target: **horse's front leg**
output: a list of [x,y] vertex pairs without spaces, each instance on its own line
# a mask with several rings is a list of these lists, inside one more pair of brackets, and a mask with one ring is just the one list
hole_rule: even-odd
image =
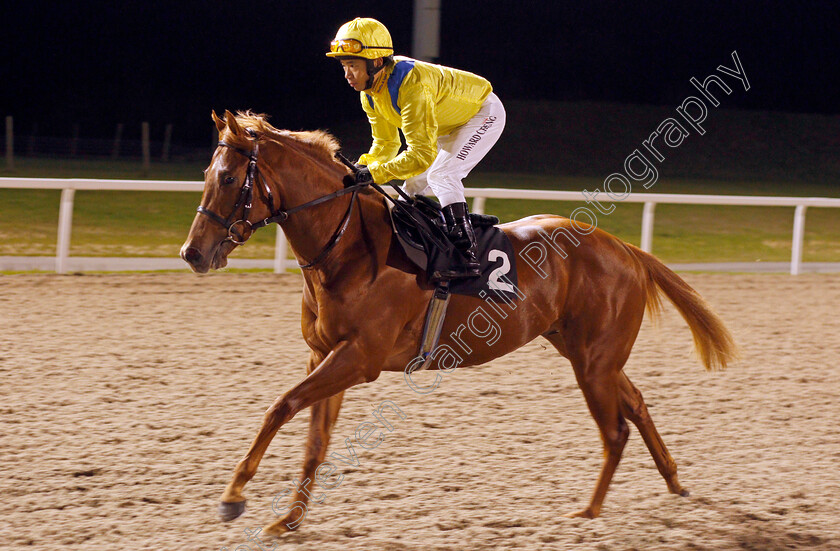
[[[302,473],[299,484],[293,492],[290,501],[293,505],[286,514],[264,529],[265,535],[279,535],[287,531],[294,530],[304,520],[306,513],[306,506],[310,500],[310,494],[308,490],[312,487],[316,478],[316,471],[325,459],[327,449],[329,445],[332,431],[337,419],[343,398],[345,392],[340,392],[328,398],[317,402],[312,405]],[[321,358],[314,351],[310,357],[307,373],[311,373],[320,364]]]
[[[317,477],[316,472],[325,459],[332,431],[337,419],[343,398],[345,392],[340,392],[333,396],[315,403],[311,407],[311,414],[304,462],[299,484],[292,493],[288,512],[274,522],[264,528],[264,534],[277,536],[288,531],[294,530],[304,521],[307,511],[307,506]],[[323,501],[323,494],[320,498],[316,496],[311,497],[319,503]],[[275,508],[276,501],[271,505],[276,514],[281,515]]]
[[219,510],[223,520],[231,520],[244,513],[245,501],[242,492],[245,485],[253,476],[269,444],[279,428],[291,419],[301,410],[317,402],[331,397],[353,386],[376,379],[380,372],[381,366],[371,366],[371,359],[366,357],[357,344],[349,341],[341,341],[307,377],[285,394],[277,399],[266,412],[260,429],[245,456],[237,465],[232,478],[223,493]]

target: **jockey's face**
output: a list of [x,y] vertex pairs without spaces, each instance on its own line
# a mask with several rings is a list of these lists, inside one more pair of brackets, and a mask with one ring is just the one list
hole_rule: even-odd
[[341,64],[344,71],[344,76],[350,86],[359,91],[366,90],[368,77],[367,73],[366,62],[364,59],[345,59],[340,61]]
[[[367,72],[367,64],[365,59],[341,59],[340,62],[344,71],[344,76],[350,86],[357,91],[364,91],[368,86],[368,79],[370,78]],[[374,60],[374,66],[378,68],[383,67],[383,62],[381,58]]]

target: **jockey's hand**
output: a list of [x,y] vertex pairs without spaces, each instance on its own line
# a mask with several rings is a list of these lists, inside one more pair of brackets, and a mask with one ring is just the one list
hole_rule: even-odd
[[356,184],[369,184],[373,182],[373,177],[370,172],[367,166],[361,166],[354,176]]

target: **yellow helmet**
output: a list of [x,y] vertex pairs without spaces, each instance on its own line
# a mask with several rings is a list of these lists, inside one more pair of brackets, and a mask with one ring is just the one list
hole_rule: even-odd
[[371,60],[394,55],[393,45],[390,33],[382,23],[372,18],[356,18],[340,27],[334,39],[330,44],[330,51],[325,54],[329,57],[342,57],[347,56],[358,57]]

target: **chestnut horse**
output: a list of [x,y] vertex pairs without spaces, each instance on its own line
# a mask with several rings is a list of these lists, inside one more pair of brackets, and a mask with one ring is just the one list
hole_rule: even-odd
[[[432,291],[418,276],[386,264],[393,235],[385,199],[368,187],[344,186],[350,170],[335,159],[338,143],[325,132],[292,132],[275,129],[259,114],[226,112],[224,121],[213,114],[221,139],[206,172],[202,201],[180,255],[196,273],[225,267],[228,254],[257,228],[272,222],[280,223],[297,260],[303,268],[302,335],[311,350],[305,378],[279,397],[266,412],[259,431],[221,496],[220,513],[228,521],[244,512],[243,488],[253,476],[276,431],[303,409],[312,407],[300,488],[290,498],[305,505],[309,498],[306,486],[323,460],[346,388],[376,380],[382,371],[403,372],[408,384]],[[721,320],[686,282],[651,255],[599,229],[558,216],[538,215],[498,226],[509,236],[517,255],[530,260],[519,262],[518,301],[498,304],[497,333],[490,339],[475,328],[471,313],[493,311],[490,305],[475,297],[452,296],[438,349],[449,351],[449,365],[432,365],[431,369],[448,368],[459,350],[457,367],[477,366],[498,358],[541,336],[569,360],[604,443],[605,457],[589,506],[568,516],[597,518],[629,434],[627,418],[637,427],[670,493],[688,495],[678,480],[675,463],[652,422],[642,396],[623,371],[647,309],[653,315],[660,309],[662,293],[675,305],[689,325],[699,357],[706,369],[724,368],[736,353],[733,340]],[[266,528],[266,533],[277,534],[296,527],[304,510],[298,506]]]

